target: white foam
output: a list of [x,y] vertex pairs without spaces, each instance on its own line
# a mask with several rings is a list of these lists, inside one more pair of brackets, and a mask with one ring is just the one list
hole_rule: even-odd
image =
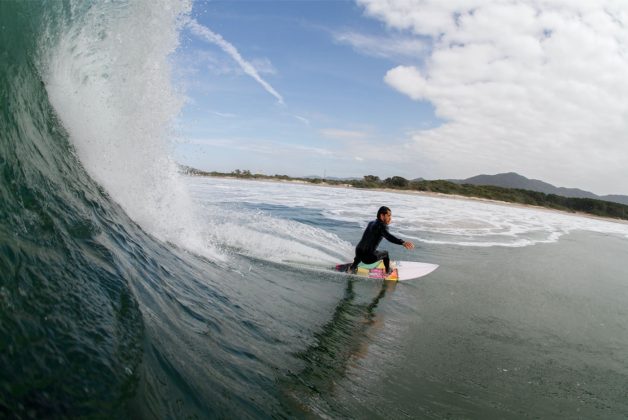
[[127,213],[132,219],[157,238],[215,258],[220,258],[219,252],[206,240],[206,232],[180,179],[168,146],[173,121],[183,105],[183,98],[171,86],[169,55],[178,45],[179,19],[189,12],[191,6],[188,0],[148,0],[125,3],[94,3],[85,15],[74,17],[73,24],[63,32],[53,47],[47,47],[43,62],[45,81],[51,102],[65,127],[83,165],[90,174]]
[[[478,247],[521,247],[544,243],[553,243],[569,232],[583,230],[628,237],[628,224],[618,223],[541,209],[516,207],[506,204],[388,192],[271,182],[249,181],[207,178],[198,178],[188,181],[194,185],[197,197],[215,203],[218,207],[231,203],[266,204],[317,210],[327,218],[341,222],[358,223],[360,229],[373,218],[380,205],[388,205],[393,210],[393,223],[389,229],[398,236],[426,243]],[[338,238],[326,244],[328,255],[335,242],[340,243]],[[298,239],[298,235],[291,239],[283,238],[288,242],[281,247],[285,248]],[[345,242],[348,251],[350,255],[352,246]]]
[[278,218],[264,212],[240,207],[226,206],[227,202],[216,202],[212,200],[204,202],[204,215],[211,219],[213,225],[211,234],[215,242],[233,249],[239,253],[270,261],[281,262],[297,262],[313,264],[332,264],[352,258],[353,246],[336,235],[320,228],[290,220]]

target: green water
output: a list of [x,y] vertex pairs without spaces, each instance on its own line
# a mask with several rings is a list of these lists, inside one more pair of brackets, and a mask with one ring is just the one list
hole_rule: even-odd
[[520,248],[471,249],[462,247],[429,250],[429,259],[442,265],[436,272],[420,281],[381,289],[382,297],[377,295],[372,287],[354,284],[352,293],[376,296],[377,310],[374,315],[364,310],[364,320],[370,326],[361,333],[361,344],[346,359],[344,377],[335,379],[328,392],[315,399],[315,406],[333,407],[347,417],[378,418],[625,418],[628,414],[628,364],[624,355],[628,344],[628,269],[622,258],[627,243],[625,239],[588,233],[573,233],[557,243]]

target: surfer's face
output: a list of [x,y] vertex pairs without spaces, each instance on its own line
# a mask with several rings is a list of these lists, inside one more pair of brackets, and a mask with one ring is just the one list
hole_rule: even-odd
[[381,221],[387,225],[391,223],[392,215],[390,211],[385,214],[381,214],[380,217]]

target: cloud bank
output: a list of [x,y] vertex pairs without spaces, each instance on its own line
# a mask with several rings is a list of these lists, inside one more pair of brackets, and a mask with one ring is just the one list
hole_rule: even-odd
[[384,75],[385,83],[414,100],[429,101],[444,123],[437,128],[410,133],[406,151],[429,159],[434,176],[463,177],[484,173],[514,171],[560,185],[586,187],[599,193],[628,192],[624,179],[628,179],[628,99],[628,2],[611,0],[585,1],[563,0],[476,0],[454,1],[430,0],[401,1],[385,0],[357,0],[367,15],[380,20],[393,30],[408,32],[418,37],[430,37],[432,45],[420,66],[396,66]]

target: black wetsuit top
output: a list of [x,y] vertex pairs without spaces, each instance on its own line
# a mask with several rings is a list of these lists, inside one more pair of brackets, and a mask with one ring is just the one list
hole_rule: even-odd
[[377,248],[383,237],[389,241],[396,244],[403,245],[404,241],[394,236],[388,232],[387,224],[378,219],[369,223],[363,234],[362,238],[356,247],[356,254],[353,263],[349,266],[348,270],[354,272],[357,268],[360,262],[367,264],[373,263],[379,260],[383,260],[386,272],[390,273],[390,259],[387,251],[378,251]]
[[400,245],[403,245],[404,241],[396,237],[389,233],[387,225],[379,219],[369,222],[369,223],[363,234],[362,238],[356,247],[356,255],[366,255],[373,254],[376,250],[382,239],[385,238],[390,242]]

